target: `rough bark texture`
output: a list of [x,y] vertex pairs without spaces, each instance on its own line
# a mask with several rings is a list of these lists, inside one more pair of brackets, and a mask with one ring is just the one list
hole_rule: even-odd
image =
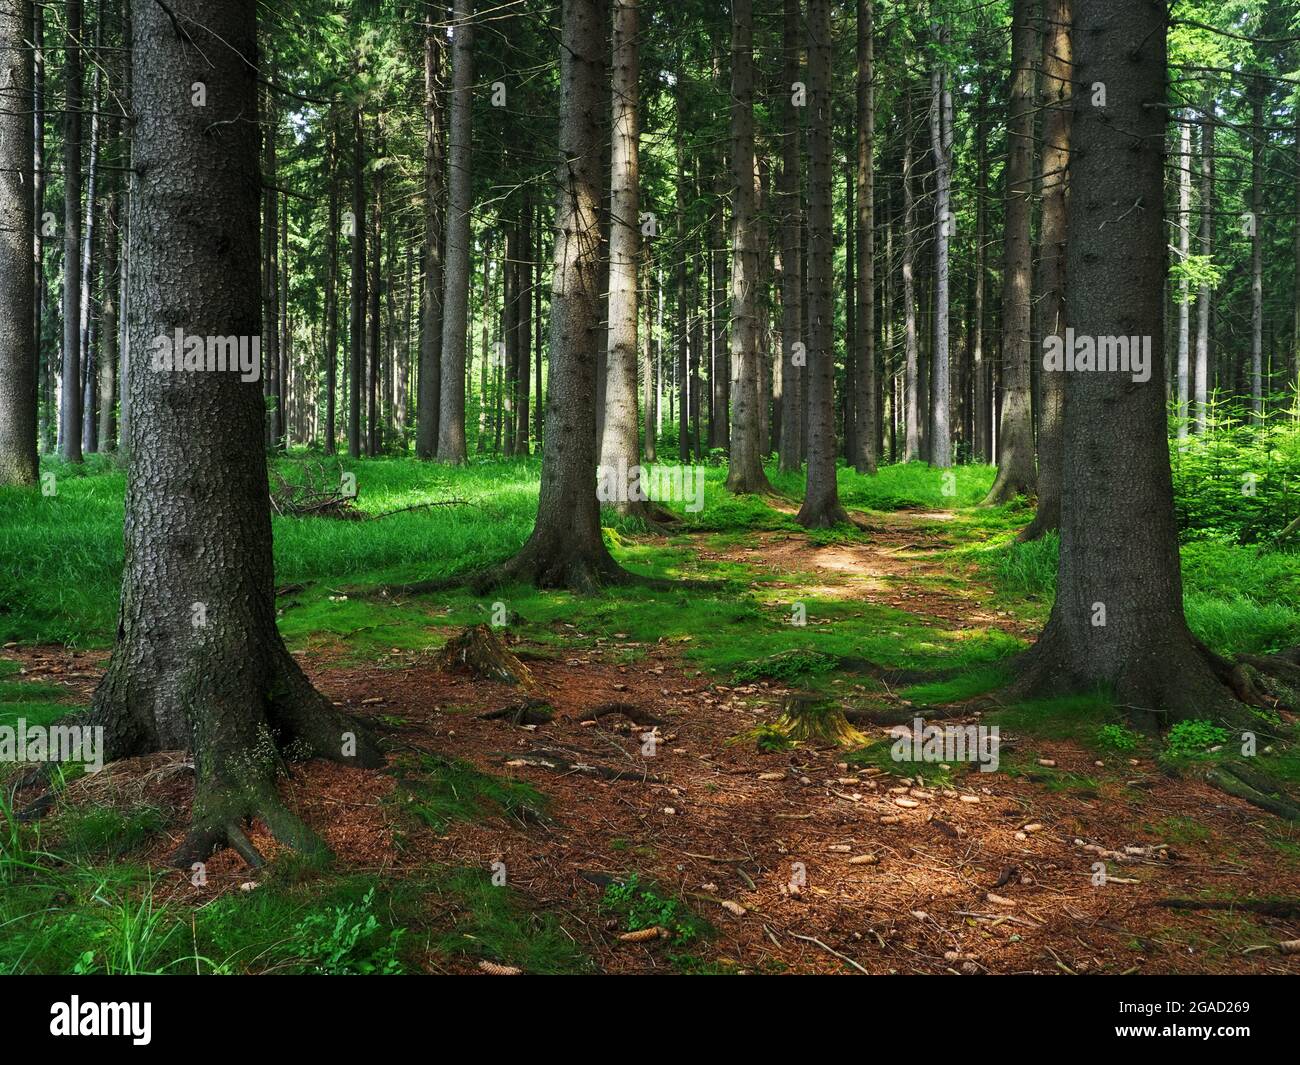
[[1144,384],[1121,372],[1079,371],[1067,374],[1063,440],[1067,466],[1062,490],[1061,543],[1056,600],[1044,633],[1022,660],[1018,695],[1105,691],[1147,728],[1184,717],[1230,717],[1237,708],[1211,656],[1192,638],[1184,618],[1168,446],[1164,372],[1162,284],[1167,266],[1163,180],[1166,83],[1165,12],[1153,4],[1116,5],[1110,0],[1074,0],[1075,81],[1106,84],[1108,106],[1081,109],[1073,125],[1068,226],[1070,233],[1090,236],[1069,241],[1066,319],[1079,335],[1150,337],[1152,374]]
[[781,145],[781,166],[778,184],[780,207],[781,275],[782,401],[779,459],[781,472],[798,471],[802,462],[802,388],[806,370],[795,362],[796,345],[805,343],[802,336],[802,261],[801,257],[802,213],[800,195],[800,110],[793,103],[794,83],[799,80],[799,0],[784,0],[783,39],[783,129]]
[[[1043,173],[1038,274],[1040,318],[1043,336],[1064,336],[1069,148],[1072,122],[1071,61],[1071,0],[1045,0],[1045,31],[1043,43],[1043,95],[1044,111],[1042,167]],[[1063,474],[1062,425],[1065,382],[1063,373],[1044,370],[1041,377],[1041,405],[1038,440],[1038,502],[1034,520],[1019,534],[1022,541],[1034,540],[1059,527],[1061,483]]]
[[[1179,278],[1178,287],[1176,354],[1176,405],[1178,422],[1177,433],[1180,440],[1188,436],[1189,394],[1190,286],[1186,273]],[[1178,178],[1178,208],[1175,227],[1179,262],[1185,264],[1190,250],[1191,186],[1191,126],[1186,117],[1179,123]]]
[[327,244],[327,256],[324,301],[325,307],[324,364],[325,376],[325,413],[324,454],[332,455],[336,454],[336,431],[337,409],[336,403],[338,338],[338,246],[340,214],[337,111],[331,109],[328,125],[327,170],[326,179],[329,189],[328,222],[325,237]]
[[83,73],[83,6],[81,0],[68,0],[66,11],[64,82],[65,111],[64,120],[64,206],[63,349],[59,441],[60,454],[68,462],[82,462],[80,345],[81,233],[81,120]]
[[[1193,379],[1194,403],[1193,418],[1196,432],[1203,433],[1206,427],[1212,320],[1211,314],[1213,290],[1208,281],[1200,285],[1197,304],[1197,336]],[[1199,238],[1201,255],[1212,258],[1214,246],[1214,179],[1215,159],[1214,104],[1211,96],[1204,107],[1201,129],[1201,164],[1200,187],[1201,205]],[[1297,226],[1297,240],[1300,240],[1300,226]]]
[[444,291],[442,304],[441,391],[437,454],[439,461],[458,464],[466,462],[465,392],[466,382],[466,346],[470,260],[471,159],[472,65],[472,0],[455,0],[452,45],[453,52],[448,155],[448,200],[445,236]]
[[1012,77],[1008,124],[1008,155],[1005,174],[1004,262],[1002,294],[1002,401],[998,445],[998,475],[984,502],[990,504],[1004,503],[1018,495],[1034,496],[1036,488],[1031,402],[1031,265],[1030,222],[1033,187],[1033,145],[1034,49],[1036,41],[1033,0],[1014,0],[1012,16]]
[[805,499],[796,520],[807,528],[824,528],[850,519],[839,501],[837,487],[834,388],[831,156],[831,98],[830,91],[831,37],[829,0],[810,0],[808,24],[809,42],[809,103],[812,112],[809,133],[809,339],[808,348],[809,410],[808,473]]
[[[197,779],[191,832],[175,856],[182,864],[201,859],[227,842],[256,862],[240,822],[258,815],[278,837],[300,847],[320,846],[275,795],[274,777],[285,754],[316,755],[363,766],[379,764],[380,754],[367,735],[312,688],[276,631],[262,395],[258,385],[233,372],[156,370],[146,357],[130,378],[133,409],[125,529],[125,561],[117,639],[105,677],[94,696],[93,717],[105,727],[105,755],[112,759],[163,749],[188,748],[194,752]],[[155,0],[135,0],[132,10],[138,51],[135,81],[135,261],[131,279],[131,326],[137,351],[150,352],[154,336],[255,336],[259,326],[258,227],[258,127],[237,117],[257,113],[254,0],[176,0],[173,7],[185,36]],[[208,107],[196,109],[173,87],[201,80],[209,87]]]
[[[762,463],[759,410],[759,322],[757,314],[758,250],[756,227],[753,91],[753,29],[752,0],[732,0],[731,113],[732,241],[730,363],[734,371],[733,406],[730,440],[731,449],[726,487],[737,495],[771,490]],[[716,414],[725,418],[725,407]]]
[[1250,84],[1252,117],[1251,156],[1251,289],[1252,300],[1250,364],[1250,385],[1251,407],[1254,421],[1260,425],[1263,420],[1263,287],[1262,282],[1263,196],[1262,156],[1265,137],[1263,130],[1263,106],[1264,84],[1259,78],[1253,78]]
[[353,112],[352,193],[350,236],[351,242],[351,274],[348,390],[348,450],[351,458],[360,457],[362,445],[362,386],[366,331],[365,317],[366,309],[366,207],[364,174],[365,146],[361,111],[358,106]]
[[428,10],[425,23],[425,83],[424,240],[422,269],[423,295],[419,342],[417,416],[415,451],[418,458],[431,459],[435,455],[439,432],[441,393],[441,343],[442,339],[444,176],[443,116],[440,92],[443,42],[432,8]]
[[904,146],[902,174],[903,200],[903,223],[901,265],[904,311],[904,371],[903,378],[905,411],[904,418],[905,428],[904,463],[921,459],[921,405],[915,281],[916,234],[916,198],[914,188],[914,150],[910,130],[912,126],[911,88],[907,86],[904,91]]
[[[931,74],[931,145],[935,166],[934,303],[931,384],[931,432],[930,462],[937,467],[944,468],[952,465],[950,404],[949,317],[950,297],[949,248],[952,231],[951,197],[952,101],[947,72],[940,56]],[[937,44],[941,50],[947,47],[949,34],[945,27],[937,29]]]
[[5,165],[0,170],[0,309],[0,485],[34,485],[38,475],[37,438],[37,348],[33,325],[33,213],[35,205],[30,184],[33,164],[32,83],[32,52],[26,44],[31,34],[31,6],[23,0],[0,0],[0,142],[5,148]]
[[875,342],[874,205],[874,83],[873,0],[857,0],[856,83],[857,130],[856,135],[856,268],[855,347],[857,355],[854,446],[850,458],[858,473],[873,474],[877,464],[877,401],[878,383]]
[[538,514],[532,535],[513,559],[486,575],[480,586],[523,579],[541,587],[563,587],[584,593],[628,577],[610,555],[603,540],[593,474],[596,466],[594,383],[599,327],[600,186],[602,172],[600,142],[605,96],[603,89],[605,37],[597,0],[565,0],[562,27],[560,161],[557,171],[556,221],[550,323],[551,366]]
[[649,514],[639,476],[629,472],[640,467],[639,429],[637,400],[638,320],[637,274],[640,257],[639,200],[639,99],[638,0],[614,0],[612,45],[609,264],[608,320],[603,419],[599,464],[610,482],[619,482],[620,490],[610,502],[621,513]]

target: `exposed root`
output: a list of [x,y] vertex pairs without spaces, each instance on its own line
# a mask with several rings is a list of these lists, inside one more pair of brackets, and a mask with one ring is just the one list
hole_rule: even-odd
[[479,720],[505,720],[514,725],[542,725],[550,723],[554,717],[554,712],[548,703],[541,699],[527,698],[479,715]]
[[649,727],[658,726],[664,726],[668,723],[640,707],[630,703],[614,701],[597,705],[584,713],[580,721],[594,721],[613,714],[620,714],[636,724]]
[[611,768],[600,764],[574,761],[549,751],[535,751],[522,754],[512,753],[497,753],[496,758],[504,765],[510,767],[528,766],[566,773],[572,773],[612,781],[630,780],[651,783],[661,783],[660,779],[653,774]]
[[1283,918],[1300,916],[1300,899],[1262,900],[1247,899],[1231,900],[1210,900],[1179,898],[1169,898],[1154,901],[1153,905],[1164,908],[1180,910],[1209,910],[1242,911]]
[[1284,819],[1300,822],[1300,803],[1284,791],[1276,781],[1238,764],[1226,764],[1207,771],[1206,780],[1219,790]]

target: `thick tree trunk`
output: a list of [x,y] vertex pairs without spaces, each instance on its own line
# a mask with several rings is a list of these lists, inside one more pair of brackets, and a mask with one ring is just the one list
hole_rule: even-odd
[[432,459],[436,451],[439,433],[441,394],[441,349],[442,335],[444,186],[445,157],[441,89],[443,41],[438,21],[430,7],[425,19],[424,83],[425,147],[424,170],[424,239],[422,269],[423,295],[420,329],[416,439],[415,450],[417,458]]
[[874,83],[873,0],[857,0],[856,53],[856,232],[856,269],[855,348],[857,355],[854,450],[850,458],[858,473],[875,474],[877,462],[877,404],[878,382],[875,345],[874,200],[874,126],[875,118]]
[[562,587],[583,593],[628,577],[610,555],[603,540],[593,474],[596,466],[594,380],[599,327],[599,211],[602,169],[600,143],[604,105],[604,35],[598,0],[565,0],[562,26],[560,161],[557,171],[556,226],[550,321],[551,376],[537,520],[533,532],[517,556],[487,576],[488,583],[526,580],[540,587]]
[[[931,146],[935,162],[934,309],[931,384],[931,436],[930,459],[932,465],[943,469],[952,465],[950,364],[949,351],[949,309],[950,299],[949,248],[952,231],[951,190],[952,124],[952,100],[947,71],[942,68],[940,58],[931,74]],[[937,43],[941,51],[947,48],[949,35],[946,26],[937,30]]]
[[[1213,288],[1207,281],[1200,286],[1197,305],[1198,317],[1194,375],[1194,425],[1196,433],[1205,433],[1208,415],[1208,387],[1210,372]],[[1212,96],[1207,98],[1201,127],[1200,224],[1200,254],[1211,260],[1214,252],[1214,177],[1215,159],[1214,102]],[[1297,226],[1297,239],[1300,239],[1300,226]]]
[[81,146],[83,91],[83,0],[68,0],[66,7],[64,82],[65,113],[64,118],[64,203],[63,354],[59,438],[59,452],[67,462],[82,462],[80,327],[81,262]]
[[1034,48],[1036,41],[1033,0],[1012,0],[1012,76],[1008,123],[1008,154],[1005,175],[1004,254],[1002,305],[1002,396],[997,477],[984,502],[990,504],[1004,503],[1019,495],[1033,496],[1037,491],[1031,401],[1031,268],[1030,220],[1033,189],[1033,148]]
[[808,23],[809,45],[809,100],[812,113],[808,139],[809,145],[809,411],[808,477],[805,498],[796,520],[807,528],[825,528],[850,519],[839,501],[836,478],[836,451],[834,397],[834,377],[831,167],[831,33],[829,0],[810,0]]
[[1128,337],[1150,345],[1150,378],[1138,383],[1129,372],[1067,371],[1063,438],[1067,468],[1062,487],[1061,544],[1055,604],[1043,635],[1023,659],[1015,697],[1105,691],[1146,729],[1186,717],[1231,717],[1238,708],[1208,655],[1189,633],[1184,617],[1167,435],[1162,292],[1167,263],[1163,189],[1166,82],[1166,17],[1163,8],[1147,4],[1116,5],[1110,0],[1074,0],[1074,24],[1087,29],[1075,38],[1075,81],[1106,84],[1107,107],[1082,109],[1073,123],[1068,231],[1089,237],[1069,240],[1066,319],[1078,337]]
[[[229,371],[177,372],[145,361],[130,377],[133,409],[125,529],[126,549],[117,643],[93,703],[93,719],[105,728],[105,754],[110,760],[161,749],[190,748],[195,758],[196,782],[191,831],[175,856],[185,866],[229,842],[254,863],[259,859],[241,828],[246,819],[259,816],[279,838],[299,847],[321,846],[277,797],[274,779],[282,752],[321,756],[356,765],[378,765],[382,758],[369,736],[313,689],[276,631],[262,395],[257,384]],[[158,352],[157,336],[239,336],[251,349],[260,321],[258,262],[258,129],[238,117],[257,113],[255,10],[253,0],[173,0],[185,35],[155,0],[135,0],[132,13],[139,52],[134,86],[136,175],[135,254],[130,303],[136,350]],[[207,108],[195,109],[175,87],[201,80],[209,87]],[[195,285],[195,276],[221,278],[221,285]]]
[[803,221],[800,192],[801,153],[799,116],[802,108],[795,105],[795,83],[799,81],[800,64],[799,43],[800,0],[784,0],[782,112],[781,166],[778,187],[780,206],[781,275],[782,401],[779,463],[781,472],[794,472],[802,467],[802,388],[806,377],[802,315],[802,268],[801,249]]
[[0,142],[5,148],[5,165],[0,171],[0,229],[5,239],[0,242],[0,485],[31,485],[38,477],[37,432],[37,378],[38,350],[33,325],[33,294],[35,279],[32,263],[35,201],[29,184],[33,170],[33,57],[27,43],[31,38],[31,5],[23,0],[0,0]]
[[[1068,172],[1072,117],[1071,0],[1045,0],[1045,26],[1042,57],[1044,111],[1042,167],[1042,210],[1040,228],[1039,279],[1040,318],[1043,336],[1065,337],[1065,299],[1069,178]],[[1019,534],[1022,541],[1032,540],[1059,528],[1061,487],[1063,472],[1062,425],[1065,384],[1064,373],[1044,370],[1041,377],[1041,407],[1038,438],[1038,502],[1034,520]]]
[[[737,494],[757,493],[771,490],[762,463],[759,409],[758,252],[756,226],[753,91],[753,23],[752,0],[732,0],[731,85],[731,114],[732,237],[730,361],[735,373],[727,489]],[[726,410],[714,412],[725,417]]]
[[471,123],[473,86],[472,17],[473,0],[455,0],[452,45],[452,85],[450,107],[448,165],[448,200],[445,236],[444,292],[442,301],[441,390],[437,454],[438,460],[459,465],[467,460],[465,416],[466,382],[466,352],[470,258],[470,212],[472,204],[471,159]]

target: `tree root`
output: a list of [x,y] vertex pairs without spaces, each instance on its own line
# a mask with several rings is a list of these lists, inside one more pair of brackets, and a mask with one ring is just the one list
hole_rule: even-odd
[[1286,820],[1300,821],[1300,804],[1284,791],[1278,783],[1261,774],[1236,764],[1226,764],[1207,771],[1206,780],[1217,789]]
[[1300,899],[1262,900],[1209,900],[1177,898],[1155,900],[1153,906],[1178,910],[1209,910],[1244,911],[1282,918],[1287,918],[1300,916]]
[[661,783],[660,778],[653,774],[615,769],[599,764],[573,761],[553,753],[537,751],[523,754],[499,752],[495,757],[505,766],[528,766],[566,773],[574,773],[610,781],[620,781],[629,780],[648,783]]
[[650,713],[637,705],[624,702],[614,701],[600,704],[586,711],[580,719],[582,721],[596,721],[606,716],[614,714],[620,714],[627,718],[635,724],[650,727],[657,726],[666,726],[667,722]]
[[243,825],[257,817],[265,824],[276,840],[302,854],[318,858],[328,856],[326,845],[306,824],[285,806],[270,783],[248,788],[200,783],[195,800],[191,826],[184,839],[171,856],[173,866],[189,869],[194,863],[204,862],[226,845],[234,850],[255,870],[265,867],[266,860],[244,831]]
[[505,720],[514,725],[542,725],[550,723],[554,717],[553,709],[543,699],[527,698],[477,716],[481,720]]

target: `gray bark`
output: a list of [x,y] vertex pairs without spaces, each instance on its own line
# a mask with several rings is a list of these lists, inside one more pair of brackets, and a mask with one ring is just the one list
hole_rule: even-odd
[[[147,357],[130,377],[132,417],[125,525],[125,559],[117,641],[93,704],[93,719],[105,727],[105,755],[109,760],[161,749],[192,749],[197,773],[191,832],[175,857],[184,865],[229,842],[254,861],[258,859],[240,825],[256,815],[284,842],[314,849],[321,846],[280,802],[273,781],[280,758],[274,747],[366,766],[383,760],[370,738],[313,689],[276,631],[262,390],[236,372],[156,370]],[[171,8],[188,33],[179,36],[167,11],[153,0],[134,0],[135,62],[135,260],[131,276],[130,317],[136,351],[151,352],[155,336],[256,336],[260,320],[258,127],[238,118],[258,113],[254,0],[175,0]],[[195,109],[175,87],[198,81],[209,86],[208,106]],[[348,733],[356,734],[356,754],[349,758]],[[221,284],[195,284],[195,278],[221,278]]]
[[68,0],[66,9],[64,83],[65,106],[64,125],[64,202],[63,355],[59,439],[60,454],[67,462],[82,462],[80,327],[81,251],[81,149],[83,70],[83,6],[81,0]]
[[38,475],[37,434],[37,349],[33,323],[34,274],[32,261],[35,201],[29,184],[33,168],[33,58],[27,43],[31,36],[31,5],[23,0],[0,0],[0,144],[5,145],[5,166],[0,171],[0,230],[6,237],[0,244],[0,485],[34,485]]
[[444,289],[442,304],[441,389],[437,455],[438,460],[458,465],[467,459],[465,418],[466,354],[470,260],[470,212],[472,204],[471,160],[471,125],[473,81],[472,20],[473,0],[455,0],[453,30],[448,163],[448,198],[445,240]]
[[825,528],[849,519],[839,501],[836,478],[834,383],[831,157],[831,25],[829,0],[810,0],[808,21],[809,49],[808,89],[811,118],[809,133],[809,218],[808,429],[808,473],[805,499],[796,520],[807,528]]

